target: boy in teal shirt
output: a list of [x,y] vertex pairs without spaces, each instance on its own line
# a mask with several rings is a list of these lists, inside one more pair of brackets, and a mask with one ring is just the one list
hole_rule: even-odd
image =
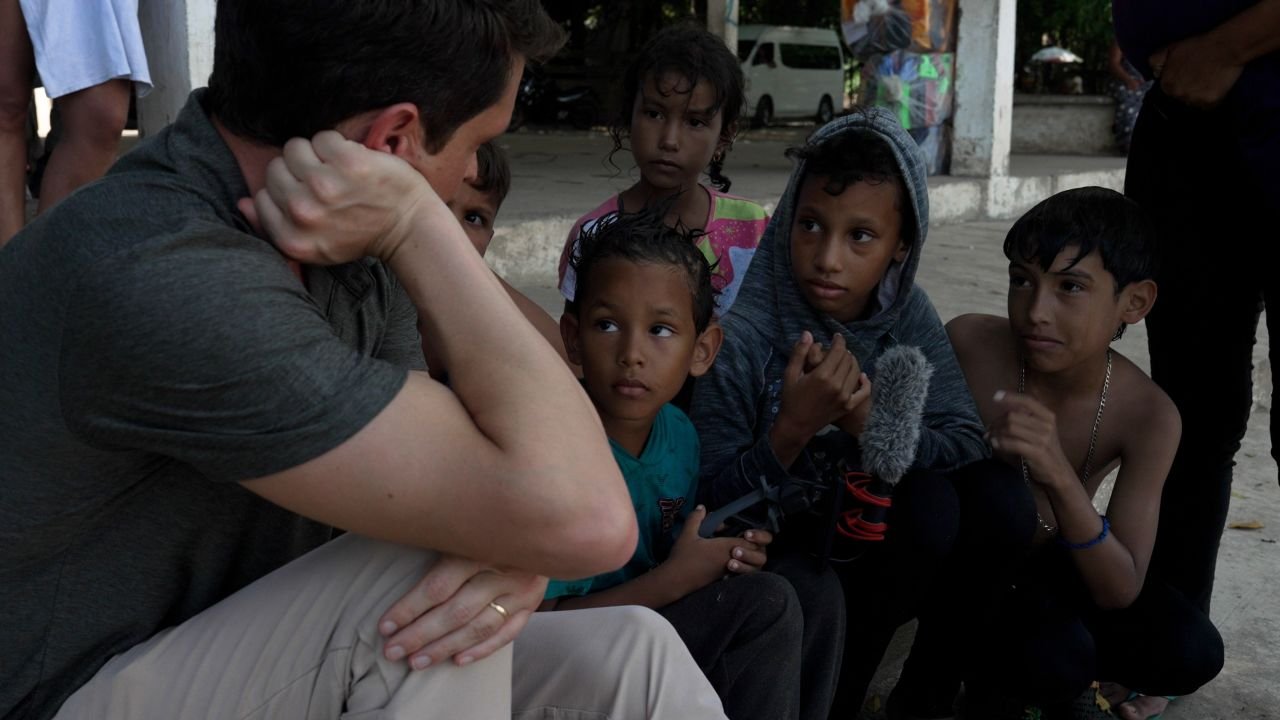
[[[550,582],[543,608],[564,610],[615,605],[641,605],[656,609],[672,623],[722,698],[728,718],[801,718],[803,622],[795,592],[784,578],[760,571],[771,536],[763,530],[749,530],[740,537],[703,539],[697,532],[707,510],[695,507],[700,445],[690,420],[671,403],[689,376],[699,377],[711,367],[722,340],[722,329],[712,320],[715,297],[710,266],[696,246],[694,233],[664,225],[662,207],[637,213],[605,216],[581,236],[572,263],[578,278],[575,295],[561,319],[561,332],[570,361],[582,365],[584,386],[597,409],[629,489],[640,526],[638,546],[631,560],[620,570],[578,580]],[[827,642],[842,643],[842,623],[837,615]]]

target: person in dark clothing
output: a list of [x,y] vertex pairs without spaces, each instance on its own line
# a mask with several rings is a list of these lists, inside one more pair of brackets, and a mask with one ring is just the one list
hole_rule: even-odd
[[[1234,458],[1245,432],[1252,405],[1252,352],[1260,313],[1280,298],[1280,282],[1273,271],[1275,236],[1272,211],[1280,202],[1280,0],[1115,0],[1113,7],[1116,35],[1125,56],[1155,85],[1146,97],[1132,136],[1124,193],[1142,205],[1157,226],[1162,258],[1156,275],[1161,297],[1147,320],[1152,379],[1171,397],[1183,419],[1182,439],[1162,499],[1160,525],[1150,572],[1184,594],[1194,606],[1209,612],[1219,546],[1230,504]],[[1247,262],[1238,253],[1206,248],[1192,228],[1203,228],[1214,237],[1235,238],[1249,248]],[[1275,313],[1267,313],[1273,362],[1280,357],[1280,328]],[[1272,419],[1272,456],[1277,457],[1279,428]],[[1189,336],[1201,351],[1188,353]],[[1135,717],[1157,713],[1154,705]]]

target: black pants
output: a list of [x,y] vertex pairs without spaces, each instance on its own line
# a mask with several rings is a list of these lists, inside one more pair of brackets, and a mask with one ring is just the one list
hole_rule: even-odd
[[[1224,110],[1197,111],[1178,104],[1154,89],[1146,98],[1135,129],[1124,191],[1143,206],[1157,228],[1160,259],[1157,275],[1158,298],[1147,320],[1152,377],[1176,403],[1182,417],[1182,441],[1164,489],[1159,529],[1149,573],[1185,594],[1200,610],[1208,611],[1220,538],[1226,522],[1232,478],[1233,459],[1245,431],[1252,399],[1252,351],[1260,311],[1280,293],[1280,275],[1274,267],[1280,235],[1273,217],[1280,198],[1270,197],[1236,143],[1236,124]],[[1268,315],[1273,367],[1280,360],[1276,350],[1280,337],[1280,309]],[[1276,423],[1271,423],[1272,455],[1276,456]]]
[[722,700],[726,715],[732,720],[755,718],[765,720],[801,718],[802,672],[823,672],[820,663],[802,664],[804,634],[804,620],[795,591],[784,578],[766,572],[734,577],[711,584],[659,610],[676,630]]
[[[852,562],[828,564],[841,580],[846,618],[844,650],[831,718],[850,718],[858,715],[869,685],[897,628],[940,599],[938,593],[954,589],[939,586],[958,549],[983,547],[988,559],[1018,552],[1016,543],[1004,529],[1012,526],[1003,515],[1010,513],[1002,503],[1008,494],[991,491],[999,485],[990,480],[990,473],[972,471],[972,466],[948,475],[930,472],[912,472],[896,486],[888,519],[889,529],[883,544],[868,543],[867,552]],[[809,584],[795,569],[815,567],[812,536],[797,532],[802,540],[787,539],[788,551],[776,571],[792,581],[808,614],[810,606],[830,607],[832,594]],[[962,530],[972,525],[973,533]],[[1033,528],[1026,528],[1027,539]]]
[[995,605],[995,618],[980,632],[966,639],[965,681],[975,694],[987,688],[1029,704],[1047,707],[1069,703],[1097,679],[1115,681],[1146,695],[1188,695],[1216,676],[1223,665],[1223,642],[1208,617],[1180,594],[1159,581],[1148,580],[1136,601],[1126,609],[1100,610],[1094,606],[1066,550],[1050,545],[1038,551]]
[[[1070,703],[1095,680],[1116,681],[1146,694],[1186,695],[1216,676],[1223,663],[1223,642],[1208,617],[1179,593],[1150,577],[1134,604],[1123,610],[1097,610],[1066,549],[1045,544],[1028,557],[1035,528],[1035,508],[1017,470],[995,460],[966,467],[956,480],[965,521],[936,602],[923,609],[915,641],[894,694],[913,715],[943,716],[963,681],[972,695],[992,694],[1046,707]],[[1005,522],[1005,531],[986,523]],[[988,506],[984,512],[973,506],[980,503]]]
[[921,606],[915,638],[893,700],[905,702],[909,713],[928,717],[948,714],[963,679],[963,657],[958,648],[979,640],[968,631],[996,618],[996,602],[1029,552],[1035,531],[1035,505],[1029,489],[1017,470],[997,460],[986,460],[961,468],[951,475],[959,513],[958,535],[953,548],[941,570],[938,581]]

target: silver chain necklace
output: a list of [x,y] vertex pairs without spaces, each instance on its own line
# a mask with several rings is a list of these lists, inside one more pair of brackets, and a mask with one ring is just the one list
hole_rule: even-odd
[[[1087,483],[1091,475],[1094,457],[1100,424],[1106,405],[1112,373],[1112,350],[1108,348],[1107,353],[1104,380],[1095,417],[1092,426],[1090,440],[1081,476],[1082,485]],[[1020,364],[1018,387],[1018,394],[1024,394],[1025,388],[1026,362],[1024,358]],[[1049,534],[1053,534],[1058,530],[1057,526],[1048,524],[1036,509],[1036,518],[1041,528]],[[1020,465],[1022,477],[1028,488],[1033,488],[1025,458],[1020,458]]]

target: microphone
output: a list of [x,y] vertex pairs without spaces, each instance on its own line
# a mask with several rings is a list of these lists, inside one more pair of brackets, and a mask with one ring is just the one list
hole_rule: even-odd
[[859,439],[864,470],[893,487],[909,471],[915,460],[920,437],[923,414],[933,367],[921,351],[913,346],[895,346],[885,351],[876,364],[876,377],[872,387],[871,408],[865,428]]
[[[914,464],[919,444],[924,409],[933,368],[922,352],[914,346],[896,346],[885,351],[876,363],[876,378],[872,386],[871,407],[866,426],[859,438],[863,472],[845,472],[836,488],[838,498],[834,508],[836,533],[850,540],[873,542],[883,541],[888,528],[886,520],[891,505],[893,489]],[[843,496],[847,493],[852,501],[847,508]],[[832,548],[829,541],[827,553],[830,558]]]

